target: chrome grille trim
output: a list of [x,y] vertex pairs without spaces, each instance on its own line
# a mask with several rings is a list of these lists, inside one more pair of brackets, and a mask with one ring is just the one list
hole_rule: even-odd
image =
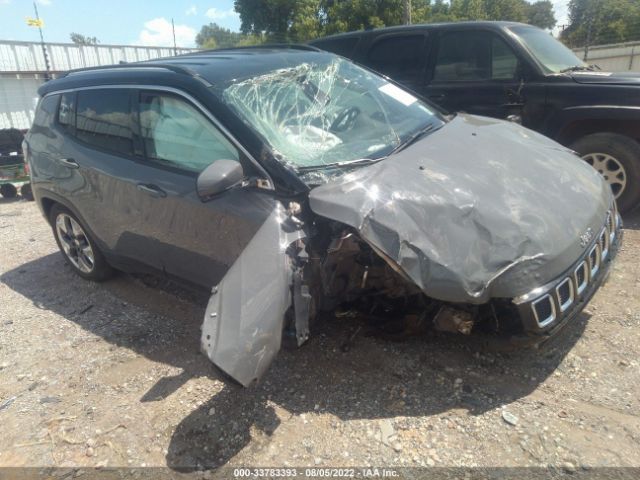
[[601,258],[601,252],[599,243],[596,243],[590,250],[587,258],[589,263],[590,275],[590,280],[594,278],[599,270],[600,266]]
[[607,257],[609,252],[610,239],[609,241],[610,237],[608,226],[601,231],[598,242],[600,246],[601,252],[601,261],[605,261]]
[[512,300],[513,303],[528,311],[540,328],[546,327],[565,315],[581,297],[598,275],[605,262],[612,254],[611,249],[620,232],[621,221],[614,203],[608,213],[599,234],[592,242],[590,246],[577,261],[578,263],[571,272],[531,291]]
[[[531,303],[534,316],[538,324],[541,328],[546,326],[554,321],[556,317],[556,308],[554,300],[550,294],[546,294]],[[549,304],[551,312],[549,316],[541,320],[539,317],[538,309],[536,307],[546,301]]]
[[[582,294],[589,282],[589,275],[588,266],[586,261],[582,261],[579,265],[574,272],[574,280],[576,287],[576,292],[578,296]],[[578,273],[581,269],[583,276],[582,282],[580,282]]]
[[[572,279],[570,277],[566,277],[556,288],[556,297],[560,308],[560,312],[564,312],[573,304],[574,298],[574,287]],[[566,285],[568,285],[569,295],[568,299],[562,302],[562,298],[561,289]]]

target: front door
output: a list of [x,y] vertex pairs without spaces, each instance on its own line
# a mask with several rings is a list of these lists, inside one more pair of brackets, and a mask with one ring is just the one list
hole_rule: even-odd
[[209,287],[219,282],[276,206],[272,191],[239,186],[231,189],[205,202],[196,194],[197,175],[213,162],[223,159],[240,161],[247,177],[257,169],[246,157],[214,124],[203,110],[186,98],[173,93],[158,91],[141,91],[139,97],[139,120],[140,136],[144,152],[144,166],[145,174],[140,187],[145,194],[151,215],[140,219],[146,223],[160,254],[160,262],[166,273]]
[[504,119],[511,115],[521,115],[523,109],[521,70],[518,58],[507,42],[494,32],[478,30],[456,30],[440,33],[437,50],[431,58],[424,95],[429,99],[449,112],[464,112]]

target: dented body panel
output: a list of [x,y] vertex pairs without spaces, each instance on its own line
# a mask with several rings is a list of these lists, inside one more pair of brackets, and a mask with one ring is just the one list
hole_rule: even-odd
[[514,297],[546,283],[566,269],[585,250],[578,239],[587,231],[599,231],[612,201],[611,192],[596,171],[557,143],[512,123],[480,117],[460,115],[444,127],[403,151],[374,165],[355,170],[312,190],[309,195],[310,207],[315,213],[354,227],[366,241],[379,250],[429,296],[441,300],[453,302],[485,303],[492,297]]
[[247,386],[264,373],[280,349],[285,312],[291,304],[292,264],[287,252],[288,247],[302,236],[302,232],[289,222],[282,206],[278,204],[217,287],[214,287],[202,327],[201,348],[208,358],[222,370],[243,385]]

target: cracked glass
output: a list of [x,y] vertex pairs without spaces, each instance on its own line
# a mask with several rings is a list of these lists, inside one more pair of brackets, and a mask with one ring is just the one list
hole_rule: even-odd
[[342,59],[329,55],[319,55],[312,60],[231,82],[218,93],[222,100],[233,109],[246,124],[259,133],[278,159],[293,166],[300,172],[315,173],[323,168],[364,159],[376,160],[383,158],[418,131],[431,124],[442,124],[442,120],[437,113],[410,93],[379,76]]

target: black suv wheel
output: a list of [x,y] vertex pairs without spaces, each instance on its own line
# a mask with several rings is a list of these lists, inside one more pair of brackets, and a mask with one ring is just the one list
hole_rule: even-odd
[[580,139],[571,146],[581,157],[595,168],[607,181],[611,187],[620,211],[628,212],[640,203],[640,144],[632,139],[622,135],[610,133],[598,133],[596,134],[588,135]]
[[50,214],[50,220],[56,241],[63,255],[77,274],[85,279],[97,281],[102,281],[112,276],[113,270],[108,264],[95,243],[75,215],[67,209],[59,205],[53,205]]

